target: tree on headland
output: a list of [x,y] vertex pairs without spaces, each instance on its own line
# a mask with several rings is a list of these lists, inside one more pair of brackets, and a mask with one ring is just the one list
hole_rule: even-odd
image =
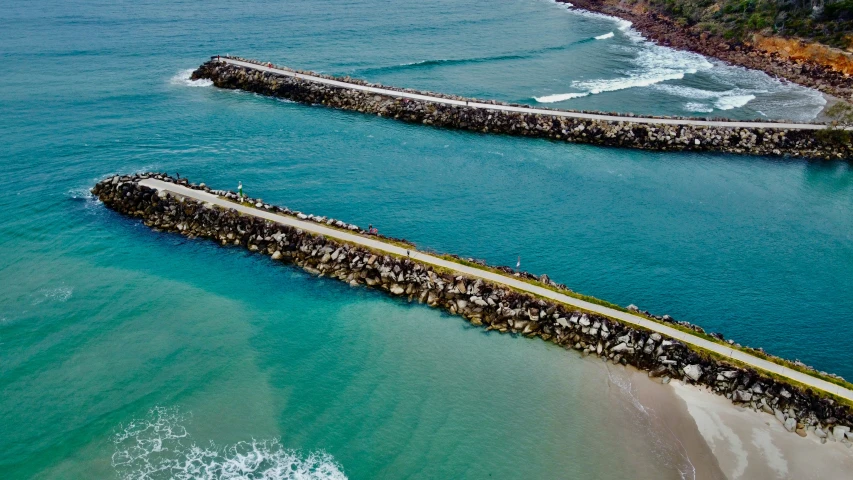
[[853,48],[853,0],[626,0],[630,3],[647,3],[682,25],[695,26],[702,30],[721,35],[730,40],[748,41],[753,33],[801,38],[840,48]]
[[843,126],[853,125],[853,105],[846,102],[840,101],[827,109],[825,113],[831,120],[834,125],[845,125]]

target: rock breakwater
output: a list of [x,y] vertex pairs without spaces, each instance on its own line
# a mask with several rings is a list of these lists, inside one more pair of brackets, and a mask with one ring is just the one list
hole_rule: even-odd
[[[269,256],[271,260],[291,263],[312,274],[338,279],[351,285],[371,287],[412,302],[417,301],[462,317],[474,325],[499,332],[533,337],[617,364],[632,365],[667,383],[672,377],[707,387],[737,404],[773,415],[789,430],[804,436],[812,434],[824,441],[850,442],[853,411],[849,406],[810,390],[692,349],[682,342],[606,317],[547,300],[497,284],[437,269],[407,257],[396,257],[285,225],[142,185],[140,181],[151,178],[200,190],[235,201],[237,194],[190,183],[187,179],[176,180],[162,173],[108,177],[91,190],[106,206],[120,213],[140,219],[150,228],[213,240],[224,246],[231,245]],[[249,199],[256,209],[280,215],[308,219],[309,215]],[[313,221],[360,234],[368,234],[356,225],[324,217],[309,216]]]
[[[668,151],[715,151],[731,153],[776,156],[785,155],[828,159],[853,158],[853,145],[850,132],[836,129],[802,130],[780,128],[654,123],[631,121],[631,115],[621,115],[625,120],[606,120],[489,109],[380,94],[257,69],[214,59],[200,66],[192,75],[192,79],[210,79],[216,87],[242,90],[308,104],[324,106],[392,118],[406,122],[486,133],[494,133],[618,147]],[[336,78],[309,72],[294,72],[345,83],[468,102],[521,107],[526,106],[382,86],[348,78]],[[266,66],[272,65],[230,56],[234,60]],[[277,65],[277,69],[294,71]]]

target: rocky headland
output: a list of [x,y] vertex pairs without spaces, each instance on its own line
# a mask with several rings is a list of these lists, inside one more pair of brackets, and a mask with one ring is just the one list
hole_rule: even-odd
[[[354,286],[370,287],[410,302],[419,302],[463,317],[473,325],[500,332],[539,338],[586,356],[596,356],[613,364],[632,365],[667,384],[672,378],[702,386],[740,406],[773,416],[787,431],[828,442],[840,442],[850,446],[853,441],[853,409],[850,404],[782,379],[733,363],[670,338],[609,318],[514,290],[508,287],[442,270],[406,257],[396,257],[278,223],[141,185],[140,180],[151,178],[203,191],[237,202],[237,194],[157,173],[110,177],[96,184],[91,192],[111,209],[128,216],[138,218],[153,229],[212,240],[223,246],[241,247],[270,257],[272,261],[293,264],[314,275],[338,279]],[[315,222],[362,235],[371,235],[356,225],[275,206],[250,198],[244,204],[271,213]],[[519,277],[532,279],[560,290],[569,290],[545,277],[519,273]],[[406,242],[373,235],[387,242]],[[670,318],[648,316],[665,321],[674,321]],[[499,271],[513,272],[506,267],[497,267]]]
[[662,45],[695,52],[710,57],[717,58],[731,64],[766,72],[770,75],[790,81],[847,101],[853,101],[853,57],[848,52],[815,43],[756,33],[742,39],[727,38],[722,34],[707,30],[702,23],[691,24],[663,13],[655,2],[643,1],[626,2],[621,0],[555,0],[583,9],[628,20],[636,30],[651,40]]
[[[387,117],[412,123],[487,133],[494,133],[618,147],[666,151],[711,151],[744,154],[832,159],[853,159],[853,145],[850,132],[838,129],[804,130],[777,128],[743,127],[632,122],[629,114],[620,114],[629,119],[616,121],[485,109],[418,99],[394,97],[251,68],[218,60],[214,57],[193,72],[191,79],[210,79],[216,87],[237,89],[299,102]],[[485,103],[495,105],[525,106],[384,86],[349,78],[337,78],[310,72],[294,72],[352,84],[463,101]],[[270,64],[234,57],[228,57],[244,62],[266,66]],[[284,67],[274,67],[282,70],[293,71]],[[659,117],[669,119],[677,117]]]

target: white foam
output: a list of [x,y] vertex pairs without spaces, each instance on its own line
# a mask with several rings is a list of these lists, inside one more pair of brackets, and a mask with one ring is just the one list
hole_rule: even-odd
[[684,86],[667,84],[654,85],[655,90],[661,91],[668,94],[695,100],[702,100],[715,99],[721,96],[734,93],[734,90],[719,92]]
[[539,97],[534,97],[535,100],[540,103],[552,103],[564,101],[576,98],[584,97],[589,95],[589,92],[580,92],[578,93],[572,93],[556,94]]
[[[637,44],[629,46],[622,45],[610,47],[624,49],[636,55],[632,61],[636,67],[623,72],[623,76],[619,78],[607,78],[572,82],[572,87],[593,94],[640,87],[647,87],[671,80],[681,80],[686,75],[713,68],[713,64],[699,54],[660,46],[648,41],[632,27],[632,22],[584,10],[570,9],[572,13],[577,15],[615,23],[617,28]],[[594,38],[598,39],[611,38],[615,36],[614,31]],[[576,94],[575,98],[584,95]]]
[[714,65],[707,58],[694,53],[661,46],[647,40],[635,29],[629,21],[572,7],[570,3],[565,10],[575,15],[612,23],[636,45],[628,46],[616,42],[609,48],[618,48],[632,53],[639,47],[635,61],[638,68],[623,72],[625,77],[617,79],[588,80],[583,82],[573,82],[572,87],[580,89],[586,88],[591,94],[637,87],[662,87],[667,80],[679,80],[685,76],[712,69],[714,79],[729,87],[729,91],[719,92],[686,87],[671,87],[685,89],[678,95],[690,100],[707,100],[702,102],[690,102],[690,111],[706,113],[712,108],[725,111],[743,107],[756,99],[756,94],[768,93],[753,104],[753,108],[760,109],[772,118],[799,120],[811,120],[817,117],[826,103],[820,92],[791,84],[784,84],[764,73],[718,63]]
[[[638,87],[646,87],[670,80],[683,79],[686,74],[692,74],[713,68],[713,64],[699,54],[661,46],[646,40],[632,25],[630,21],[580,9],[572,8],[570,3],[567,10],[575,15],[615,24],[616,28],[636,44],[632,46],[616,45],[610,48],[623,48],[637,55],[633,60],[636,67],[625,72],[623,77],[617,78],[577,81],[572,83],[572,87],[586,90],[591,94],[614,91]],[[614,38],[614,32],[593,37],[598,40]]]
[[707,104],[695,102],[688,102],[684,104],[684,108],[686,111],[700,113],[708,113],[713,112],[714,109],[713,106]]
[[615,91],[637,87],[647,87],[664,81],[681,79],[685,76],[683,72],[669,72],[667,73],[649,73],[636,75],[632,75],[627,77],[611,79],[604,79],[576,82],[571,83],[573,87],[587,90],[592,94]]
[[747,69],[742,67],[724,65],[720,64],[714,71],[715,80],[737,87],[732,94],[743,95],[756,94],[757,96],[750,106],[757,111],[760,110],[764,116],[776,119],[785,119],[797,121],[809,121],[815,119],[826,104],[826,100],[821,92],[788,82],[783,82],[760,71]]
[[214,85],[211,79],[205,79],[191,80],[191,75],[194,70],[192,69],[188,69],[182,71],[174,76],[170,79],[170,83],[177,85],[181,85],[193,87],[208,87]]
[[698,54],[692,52],[675,50],[668,47],[662,47],[652,43],[646,42],[634,61],[637,66],[645,70],[654,71],[677,71],[691,74],[712,69],[714,66],[708,59]]
[[42,289],[38,291],[32,296],[36,297],[33,301],[33,305],[37,305],[47,301],[55,301],[60,303],[64,303],[72,297],[73,293],[73,287],[59,286],[61,287]]
[[723,110],[729,110],[742,107],[756,98],[755,95],[749,94],[747,95],[736,95],[724,96],[718,99],[715,103],[716,108]]
[[[561,5],[565,5],[568,11],[576,15],[594,19],[607,21],[615,24],[620,31],[627,33],[632,30],[632,22],[620,18],[608,16],[606,15],[590,11],[576,8],[571,3],[559,4]],[[638,31],[636,35],[639,35]]]
[[655,89],[666,93],[672,95],[683,97],[692,100],[704,100],[709,102],[689,102],[685,104],[685,109],[692,112],[709,112],[715,109],[724,110],[729,110],[742,107],[756,98],[755,94],[762,93],[767,93],[767,90],[752,90],[737,88],[724,91],[715,91],[705,90],[691,87],[672,85],[656,85]]
[[99,198],[92,194],[88,187],[69,189],[68,194],[71,199],[81,202],[86,210],[91,210],[98,206],[100,202]]
[[146,480],[169,479],[187,480],[250,479],[279,480],[343,480],[347,478],[340,467],[331,456],[322,451],[303,455],[297,451],[284,448],[278,440],[246,441],[220,447],[211,442],[206,446],[186,445],[181,442],[189,442],[191,436],[183,425],[190,417],[175,409],[156,407],[143,419],[135,420],[122,427],[114,437],[115,451],[112,457],[112,464],[122,479]]

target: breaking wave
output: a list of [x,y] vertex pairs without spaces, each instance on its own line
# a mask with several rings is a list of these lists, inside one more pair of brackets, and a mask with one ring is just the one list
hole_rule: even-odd
[[733,95],[745,95],[756,94],[757,98],[749,101],[751,109],[763,111],[765,115],[775,119],[785,119],[797,121],[811,121],[817,117],[826,104],[826,100],[821,92],[791,83],[783,83],[763,72],[748,69],[741,67],[729,67],[715,70],[715,78],[725,84],[743,86],[749,84],[749,88],[734,89]]
[[689,112],[700,113],[708,113],[713,112],[714,108],[707,104],[696,102],[688,102],[684,104],[684,109]]
[[120,428],[114,437],[115,451],[112,457],[112,464],[121,479],[146,480],[170,479],[187,480],[216,480],[220,479],[237,480],[263,479],[270,480],[346,480],[342,468],[332,457],[324,452],[316,452],[305,455],[298,451],[284,448],[276,439],[259,441],[255,440],[217,447],[212,441],[206,446],[199,446],[191,442],[191,436],[185,427],[191,416],[173,408],[154,407],[144,419],[137,419]]
[[685,104],[685,109],[691,112],[709,113],[715,109],[722,110],[729,110],[742,107],[756,98],[755,93],[767,93],[767,90],[750,90],[738,88],[722,91],[716,91],[706,90],[690,87],[671,85],[656,85],[654,89],[668,94],[687,98],[693,100],[705,100],[701,102],[689,102]]
[[71,200],[81,203],[86,210],[91,210],[97,206],[101,201],[94,195],[90,191],[88,187],[84,187],[82,188],[77,188],[69,190],[67,194]]
[[194,70],[192,69],[183,70],[174,76],[170,79],[170,83],[176,85],[180,85],[194,87],[205,87],[212,86],[213,84],[212,80],[207,79],[191,80],[191,75]]
[[581,92],[579,93],[570,93],[556,94],[539,97],[534,97],[535,100],[540,103],[554,103],[587,96],[590,94],[587,92]]
[[[584,91],[575,94],[553,95],[543,98],[546,103],[562,101],[583,96],[640,87],[647,87],[671,80],[682,80],[686,75],[712,69],[714,65],[701,55],[661,46],[647,40],[632,27],[632,22],[584,10],[572,8],[570,4],[568,10],[576,15],[614,23],[617,29],[638,45],[627,48],[631,51],[639,47],[633,62],[635,66],[623,72],[620,78],[605,78],[571,82],[571,88]],[[611,38],[616,35],[612,32],[594,37],[595,41]]]
[[718,99],[715,103],[716,107],[721,110],[729,110],[745,106],[748,103],[756,98],[755,95],[747,94],[749,95],[739,95],[725,96]]
[[[647,87],[671,80],[682,80],[686,75],[712,69],[714,65],[701,55],[660,46],[646,40],[635,30],[631,26],[631,22],[591,12],[571,8],[568,10],[575,14],[600,20],[604,19],[615,23],[617,28],[634,42],[640,44],[633,62],[635,67],[623,72],[621,77],[573,81],[570,87],[583,91],[578,93],[535,97],[538,102],[550,103],[568,100],[589,95],[640,87]],[[615,37],[614,32],[593,37],[598,40]],[[637,47],[627,47],[632,50]]]
[[594,80],[592,81],[572,82],[572,86],[578,88],[585,89],[592,94],[598,94],[604,92],[616,91],[636,87],[647,87],[664,81],[681,79],[685,76],[683,72],[672,72],[668,73],[651,73],[634,75],[623,78]]
[[586,10],[575,8],[573,4],[569,3],[561,3],[555,1],[555,3],[575,15],[600,20],[605,20],[616,24],[617,29],[629,36],[632,40],[639,41],[645,41],[641,34],[632,28],[632,22],[622,19]]
[[585,90],[592,94],[614,91],[638,87],[647,87],[667,81],[683,79],[686,74],[694,74],[700,71],[711,69],[713,65],[706,59],[700,55],[689,52],[682,52],[663,47],[652,46],[640,50],[633,62],[638,67],[627,72],[625,77],[572,82],[572,86],[578,89]]

